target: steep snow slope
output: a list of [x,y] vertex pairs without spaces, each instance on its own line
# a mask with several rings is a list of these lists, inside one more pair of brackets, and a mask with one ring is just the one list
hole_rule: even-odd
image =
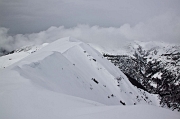
[[[103,118],[105,115],[107,119],[111,117],[116,118],[125,117],[130,118],[133,116],[144,118],[146,115],[150,115],[149,110],[154,110],[156,115],[159,113],[164,113],[156,118],[162,118],[167,117],[178,118],[179,115],[157,107],[143,106],[128,107],[124,108],[123,104],[129,105],[138,104],[148,104],[157,105],[155,97],[143,91],[139,90],[130,84],[125,75],[121,71],[108,61],[99,53],[88,45],[72,38],[66,38],[60,39],[50,44],[38,51],[28,56],[6,68],[0,71],[0,118],[5,119],[30,119],[35,118],[39,119],[60,118],[88,118],[92,117],[97,118]],[[137,115],[138,111],[144,111],[142,110],[148,111],[141,116]],[[125,112],[128,113],[129,109],[132,115],[124,115]],[[121,105],[119,106],[105,106],[107,105]]]
[[112,50],[104,51],[99,46],[98,50],[107,54],[103,55],[128,76],[136,80],[144,86],[148,92],[158,94],[160,95],[160,100],[161,106],[171,108],[172,110],[177,109],[175,110],[180,110],[180,96],[178,96],[180,93],[179,87],[180,83],[180,46],[152,41],[150,42],[146,42],[134,41],[125,47],[124,45],[122,52],[119,52],[119,50]]

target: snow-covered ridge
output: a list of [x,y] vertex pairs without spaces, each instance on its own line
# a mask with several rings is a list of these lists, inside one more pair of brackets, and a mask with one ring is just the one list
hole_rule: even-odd
[[[124,113],[118,113],[126,109],[125,113],[129,109],[132,115],[127,115],[124,117],[130,118],[134,115],[137,115],[132,111],[141,110],[156,110],[154,114],[159,114],[156,112],[162,112],[167,117],[179,118],[176,113],[172,113],[167,110],[161,109],[157,107],[158,103],[155,96],[143,91],[141,91],[132,85],[124,74],[120,70],[107,60],[97,51],[88,45],[70,37],[66,38],[60,39],[48,45],[13,64],[3,70],[0,71],[0,108],[0,118],[5,119],[9,118],[20,119],[30,119],[34,118],[43,119],[54,118],[52,119],[61,118],[90,118],[88,117],[101,118],[106,117],[120,118]],[[123,105],[139,105],[136,107],[123,108]],[[140,106],[139,104],[150,105],[155,105],[153,106]],[[157,117],[162,118],[165,116],[163,115]],[[117,114],[113,113],[117,110]],[[118,106],[111,106],[113,105],[120,105]],[[149,112],[145,113],[149,115]]]
[[[105,59],[104,59],[102,55],[88,45],[79,41],[70,39],[72,38],[68,38],[70,37],[58,40],[48,45],[37,52],[30,55],[19,62],[12,65],[12,69],[20,73],[24,77],[32,82],[35,81],[36,85],[38,84],[43,87],[45,87],[51,90],[72,95],[79,97],[85,98],[109,105],[114,104],[121,104],[120,100],[126,104],[137,104],[139,103],[156,105],[153,99],[147,99],[146,94],[141,96],[140,91],[131,85],[124,74],[117,68],[111,63]],[[74,85],[78,82],[78,84],[71,87],[67,86],[72,83],[75,79]],[[72,90],[77,90],[73,93]],[[85,89],[81,91],[84,87]],[[129,100],[129,96],[131,99]]]

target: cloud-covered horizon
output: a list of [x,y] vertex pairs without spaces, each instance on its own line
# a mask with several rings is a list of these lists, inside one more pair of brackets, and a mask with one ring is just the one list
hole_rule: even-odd
[[141,22],[133,26],[129,24],[124,24],[119,27],[108,27],[92,26],[85,24],[80,24],[75,27],[70,28],[66,28],[63,26],[55,27],[57,26],[52,26],[46,30],[37,33],[27,34],[19,34],[12,36],[8,34],[8,29],[3,27],[0,27],[0,48],[6,49],[6,50],[10,51],[15,49],[26,45],[41,44],[45,42],[51,42],[63,37],[67,37],[70,36],[81,40],[84,42],[97,44],[101,46],[106,46],[110,47],[115,46],[113,47],[118,47],[122,46],[125,42],[134,40],[145,41],[157,41],[176,44],[180,45],[180,17],[175,13],[171,11],[158,16],[156,16],[144,22]]

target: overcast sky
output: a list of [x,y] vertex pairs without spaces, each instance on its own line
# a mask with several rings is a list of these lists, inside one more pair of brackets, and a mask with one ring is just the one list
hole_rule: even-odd
[[[111,38],[111,40],[117,41],[117,39],[130,40],[146,40],[144,41],[152,40],[170,42],[176,43],[180,44],[180,0],[0,0],[0,46],[8,43],[13,41],[13,42],[25,40],[22,42],[33,40],[28,37],[35,34],[38,36],[43,33],[43,41],[48,35],[48,39],[53,34],[55,38],[59,37],[68,36],[72,35],[81,39],[90,40],[88,37],[92,36],[95,40],[99,40],[101,37],[105,40]],[[46,34],[49,33],[47,29],[51,29],[51,34]],[[40,39],[38,38],[34,38],[35,36],[32,37],[35,39]],[[60,35],[56,35],[59,33]],[[95,30],[96,32],[92,31]]]

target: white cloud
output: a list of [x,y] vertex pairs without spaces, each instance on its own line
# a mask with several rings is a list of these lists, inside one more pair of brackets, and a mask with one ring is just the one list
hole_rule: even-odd
[[0,27],[0,47],[3,48],[10,50],[20,47],[25,45],[40,44],[44,42],[51,42],[60,38],[70,36],[74,37],[83,41],[93,43],[104,46],[103,45],[111,47],[119,47],[123,45],[127,42],[132,40],[151,41],[160,41],[172,43],[176,44],[180,44],[180,17],[175,14],[172,12],[167,12],[166,14],[160,15],[148,20],[149,21],[138,23],[138,24],[134,26],[130,26],[129,24],[125,24],[120,27],[116,28],[117,27],[104,27],[84,25],[77,25],[76,27],[70,28],[66,28],[62,26],[58,27],[53,26],[46,30],[38,33],[28,34],[22,35],[24,34],[20,34],[13,36],[8,35],[8,30],[9,29]]

